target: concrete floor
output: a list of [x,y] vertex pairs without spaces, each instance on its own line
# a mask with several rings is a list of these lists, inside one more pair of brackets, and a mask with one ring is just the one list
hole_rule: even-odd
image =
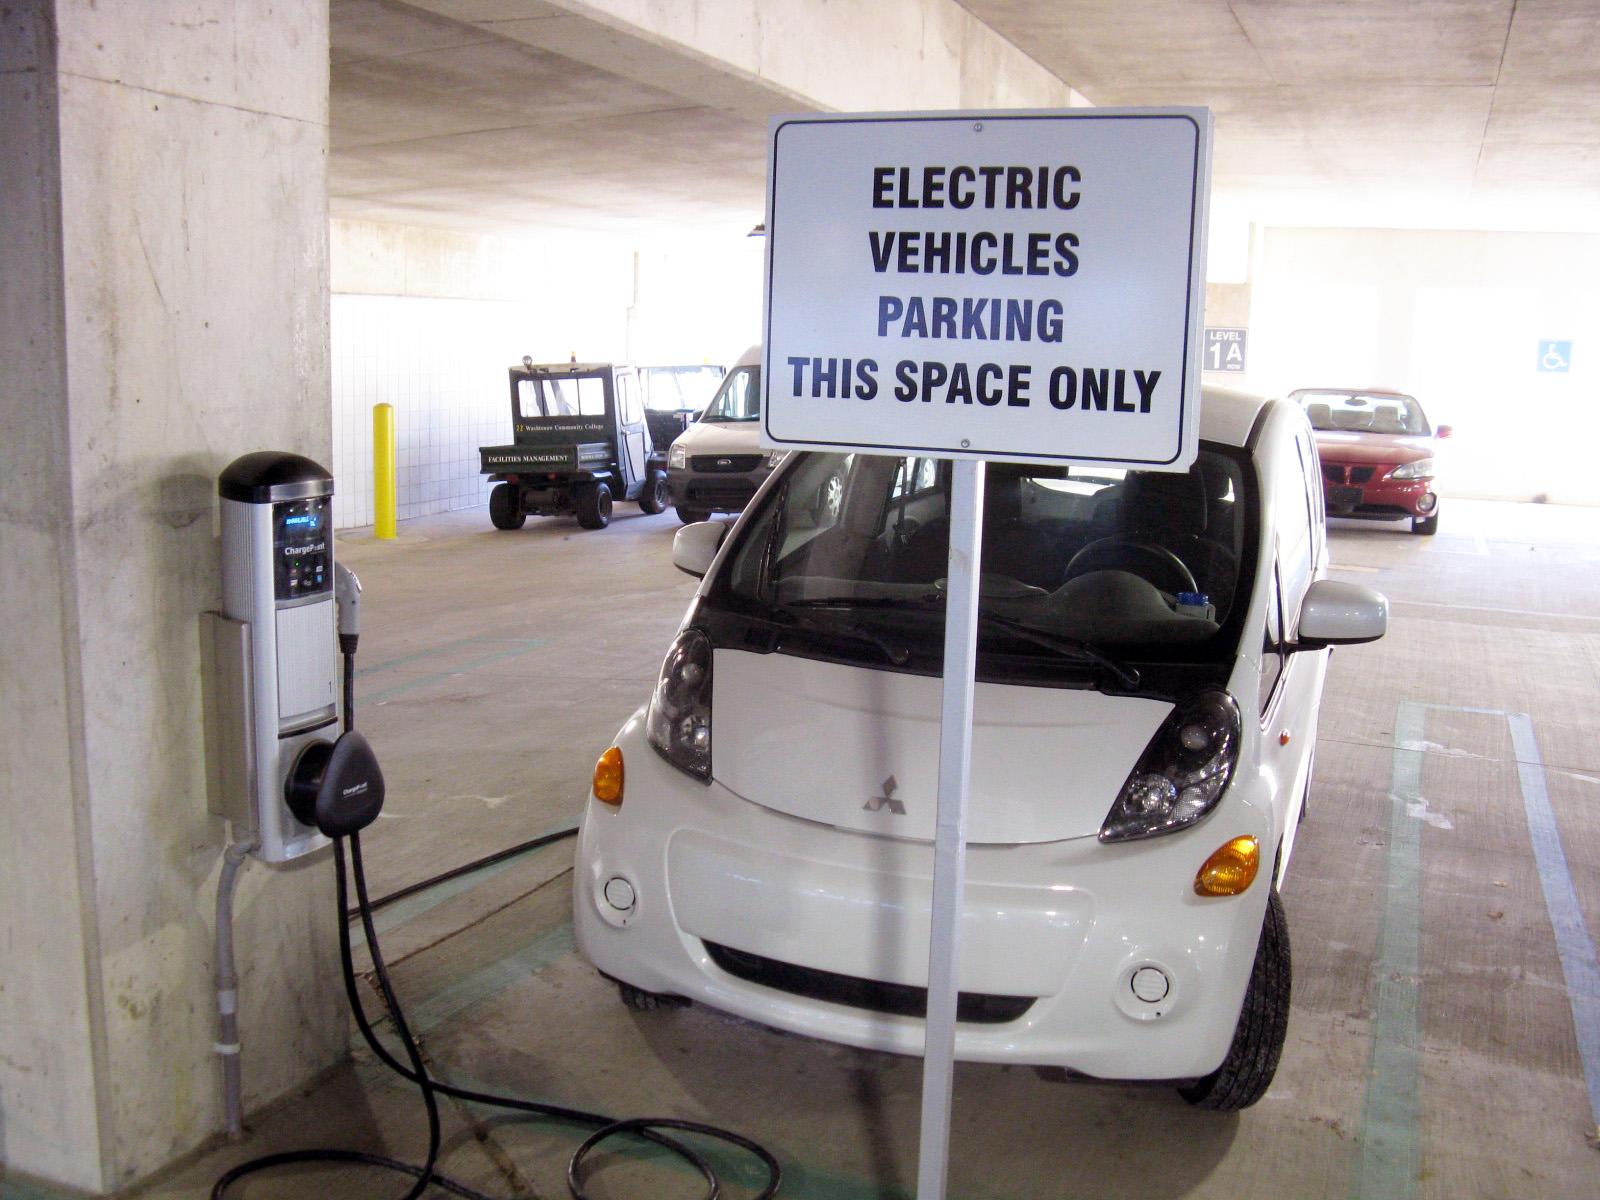
[[[1389,637],[1333,656],[1310,813],[1284,893],[1295,953],[1294,1003],[1288,1042],[1274,1087],[1256,1108],[1227,1117],[1194,1111],[1167,1089],[1076,1083],[1033,1069],[962,1064],[957,1073],[950,1196],[978,1198],[1208,1196],[1385,1200],[1600,1195],[1600,987],[1591,934],[1600,920],[1600,511],[1453,501],[1436,539],[1411,538],[1401,526],[1336,523],[1330,538],[1336,575],[1382,589],[1394,603]],[[574,820],[596,755],[647,692],[694,583],[668,563],[676,520],[619,510],[610,530],[583,534],[572,522],[534,519],[519,533],[495,533],[482,509],[410,522],[394,544],[345,536],[338,550],[366,584],[358,720],[384,761],[389,807],[366,841],[373,892],[379,894]],[[914,1192],[920,1075],[917,1062],[787,1036],[703,1009],[632,1014],[572,950],[566,841],[382,913],[396,983],[439,1074],[456,1082],[625,1115],[670,1114],[724,1123],[767,1144],[786,1166],[782,1196],[820,1200],[908,1197]],[[360,1052],[313,1090],[252,1117],[248,1139],[191,1162],[138,1195],[197,1198],[230,1162],[311,1144],[381,1149],[417,1161],[425,1147],[421,1108],[412,1090]],[[518,1123],[449,1106],[447,1170],[496,1196],[564,1196],[564,1161],[584,1133],[570,1126]],[[613,1156],[591,1182],[591,1195],[667,1200],[704,1194],[689,1172],[642,1149]],[[238,1187],[238,1196],[397,1196],[405,1181],[365,1171],[291,1171]],[[758,1179],[744,1163],[720,1156],[736,1197]]]

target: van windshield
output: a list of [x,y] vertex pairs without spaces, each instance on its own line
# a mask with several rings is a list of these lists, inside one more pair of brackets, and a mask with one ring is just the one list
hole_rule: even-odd
[[[1250,511],[1255,491],[1242,452],[1206,448],[1188,473],[990,463],[986,470],[980,591],[980,675],[986,657],[1053,662],[1103,656],[1122,661],[1222,661],[1238,622],[1228,620],[1245,601],[1255,519]],[[833,635],[827,656],[901,665],[915,657],[942,654],[944,596],[948,559],[951,464],[946,460],[810,453],[802,455],[743,528],[740,542],[712,597],[777,626],[804,627],[823,642]]]
[[756,366],[739,366],[729,372],[701,419],[710,422],[733,422],[756,421],[760,416],[760,368]]

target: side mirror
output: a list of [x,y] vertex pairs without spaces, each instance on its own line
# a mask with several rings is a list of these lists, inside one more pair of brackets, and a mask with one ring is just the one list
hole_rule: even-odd
[[1313,582],[1308,589],[1302,606],[1296,650],[1319,650],[1330,646],[1366,643],[1380,639],[1387,632],[1388,602],[1384,596],[1364,586],[1337,580],[1322,579]]
[[673,566],[697,578],[703,578],[709,570],[721,544],[729,529],[728,525],[719,521],[705,521],[681,527],[675,534],[672,553]]
[[1441,424],[1436,427],[1435,433],[1436,437],[1442,439],[1451,437],[1453,433],[1453,426],[1446,424]]

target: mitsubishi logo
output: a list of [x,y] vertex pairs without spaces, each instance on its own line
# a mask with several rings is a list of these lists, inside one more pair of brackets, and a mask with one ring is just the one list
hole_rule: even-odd
[[887,808],[893,815],[906,815],[906,809],[904,803],[893,798],[893,793],[899,788],[895,778],[892,774],[882,784],[882,795],[873,797],[867,800],[863,807],[865,811],[875,812]]

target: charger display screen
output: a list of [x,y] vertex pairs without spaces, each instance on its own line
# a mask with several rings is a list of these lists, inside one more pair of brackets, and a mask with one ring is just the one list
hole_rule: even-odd
[[332,592],[332,545],[327,532],[331,501],[330,496],[281,502],[274,505],[274,573],[275,599],[280,602]]

